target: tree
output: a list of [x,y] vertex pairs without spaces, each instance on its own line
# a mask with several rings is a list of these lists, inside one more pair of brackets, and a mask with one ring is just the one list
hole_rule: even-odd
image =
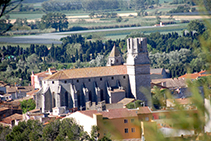
[[36,105],[34,100],[30,99],[28,100],[22,100],[24,101],[20,102],[21,104],[21,108],[24,114],[25,113],[28,111],[35,109],[35,107]]
[[145,106],[143,101],[141,100],[137,100],[135,101],[130,103],[125,106],[129,109],[134,109],[140,107]]
[[161,20],[162,19],[158,16],[156,16],[156,21],[157,19],[156,24],[160,24]]
[[65,14],[59,13],[49,13],[47,14],[42,16],[40,24],[46,28],[53,28],[57,31],[59,28],[59,31],[63,31],[63,29],[67,29],[68,27],[68,21]]
[[0,18],[5,15],[9,13],[9,12],[13,10],[19,6],[23,0],[1,0],[0,2],[0,6],[1,12],[0,10],[1,14],[0,12]]
[[187,27],[189,31],[196,31],[200,34],[201,34],[205,31],[205,27],[204,23],[203,23],[198,20],[192,20],[188,25]]
[[24,122],[19,122],[17,126],[14,126],[11,133],[6,136],[6,140],[9,141],[33,141],[40,140],[42,137],[42,132],[43,128],[42,123],[41,123],[37,120],[28,120],[27,122],[23,121]]
[[6,137],[8,133],[9,134],[11,131],[11,129],[7,126],[0,125],[0,140],[2,141],[6,141]]
[[[21,3],[23,0],[1,0],[0,3],[0,20],[1,18],[1,17],[7,14],[11,11],[18,7]],[[13,24],[7,23],[3,22],[5,21],[0,21],[0,34],[2,34],[11,29],[12,25]],[[3,31],[2,29],[2,25],[4,25]]]

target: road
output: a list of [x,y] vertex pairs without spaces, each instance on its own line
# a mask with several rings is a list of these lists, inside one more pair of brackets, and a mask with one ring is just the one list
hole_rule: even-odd
[[[155,27],[157,26],[143,26],[141,27],[133,27],[121,28],[103,29],[90,30],[76,31],[64,32],[48,33],[33,35],[20,36],[10,37],[4,37],[0,38],[0,44],[3,43],[15,43],[19,44],[21,43],[38,44],[52,44],[52,43],[56,44],[60,44],[63,42],[59,41],[62,37],[65,37],[72,34],[90,33],[97,32],[114,31],[128,30],[137,29],[155,28],[157,28],[161,26]],[[171,26],[178,26],[176,25],[165,25],[167,26],[162,26],[162,28],[168,27]]]

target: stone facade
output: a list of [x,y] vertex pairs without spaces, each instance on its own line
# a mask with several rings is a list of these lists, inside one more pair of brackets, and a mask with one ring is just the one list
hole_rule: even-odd
[[[122,65],[122,61],[121,54],[117,50],[115,46],[111,53],[110,57],[108,60],[109,65],[105,67],[85,68],[64,70],[58,72],[42,80],[42,87],[36,95],[36,104],[37,108],[41,108],[43,112],[52,111],[52,108],[57,107],[65,106],[69,109],[72,108],[76,108],[85,109],[86,105],[85,103],[89,101],[97,103],[103,101],[104,99],[106,103],[116,103],[126,97],[131,97],[142,100],[147,101],[149,106],[151,97],[150,93],[143,93],[144,88],[150,88],[150,61],[148,57],[147,46],[147,38],[130,38],[127,40],[128,46],[128,51],[127,60],[126,64]],[[116,59],[119,62],[115,62]]]

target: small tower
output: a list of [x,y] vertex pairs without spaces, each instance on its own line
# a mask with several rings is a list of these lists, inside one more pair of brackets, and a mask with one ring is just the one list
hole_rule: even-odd
[[129,76],[129,80],[131,91],[132,96],[137,99],[144,101],[145,101],[148,106],[151,106],[151,97],[150,88],[151,86],[150,81],[151,83],[150,74],[150,61],[148,56],[147,45],[147,39],[145,38],[128,38],[127,41],[127,49],[128,51],[127,55],[127,59],[126,63],[128,76]]
[[122,65],[123,63],[123,58],[122,58],[120,50],[115,46],[115,43],[114,46],[108,58],[107,65],[107,66]]

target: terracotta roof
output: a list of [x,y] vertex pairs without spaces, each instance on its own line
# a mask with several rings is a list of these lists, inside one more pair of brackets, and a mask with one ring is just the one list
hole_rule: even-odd
[[168,99],[166,100],[172,103],[174,103],[174,101],[179,104],[182,105],[192,104],[191,103],[191,99],[189,98],[181,98],[177,99]]
[[83,68],[73,69],[69,69],[60,71],[52,75],[45,78],[44,78],[45,80],[58,79],[67,79],[82,78],[97,77],[110,76],[119,75],[123,75],[127,74],[127,70],[125,65],[117,65],[119,66],[115,66],[97,67]]
[[3,119],[2,118],[2,122],[1,120],[0,122],[4,123],[11,124],[11,121],[14,120],[22,120],[23,118],[21,114],[18,114],[16,113],[14,114]]
[[27,112],[31,113],[39,113],[40,111],[40,109],[34,109]]
[[99,112],[97,110],[81,111],[77,111],[79,112],[90,117],[93,117],[93,114],[102,114],[103,117],[106,118],[110,119],[119,118],[133,117],[137,116],[137,115],[136,111],[138,110],[130,110],[126,108],[122,108],[120,109],[110,109],[105,111]]
[[186,78],[191,79],[195,79],[199,77],[206,76],[210,76],[211,74],[206,74],[206,71],[201,71],[197,73],[187,74],[181,76],[178,78]]
[[170,78],[166,79],[153,79],[152,78],[151,83],[156,84],[160,84],[165,87],[170,88],[187,87],[186,86],[186,79],[180,79],[182,78],[176,79],[177,78],[173,79]]
[[152,112],[149,107],[139,107],[138,112],[138,114],[147,114],[152,113]]
[[0,107],[0,112],[3,111],[8,110],[10,108],[4,107]]
[[150,74],[162,74],[162,70],[166,70],[165,69],[161,68],[154,69],[150,68]]
[[27,92],[32,91],[33,90],[33,86],[20,86],[16,87],[6,87],[6,92],[9,93],[15,93],[16,91]]
[[121,55],[120,51],[114,44],[114,46],[109,56],[110,57],[117,57]]
[[26,93],[26,95],[28,95],[32,96],[37,92],[40,90],[33,90],[31,91]]
[[123,99],[117,103],[123,103],[123,105],[126,105],[134,101],[136,99],[132,98],[125,98]]
[[[35,75],[39,77],[43,77],[43,78],[48,76],[51,75],[49,72],[49,70],[46,71],[34,74]],[[50,71],[52,74],[53,74],[57,72],[55,68],[51,68]]]

